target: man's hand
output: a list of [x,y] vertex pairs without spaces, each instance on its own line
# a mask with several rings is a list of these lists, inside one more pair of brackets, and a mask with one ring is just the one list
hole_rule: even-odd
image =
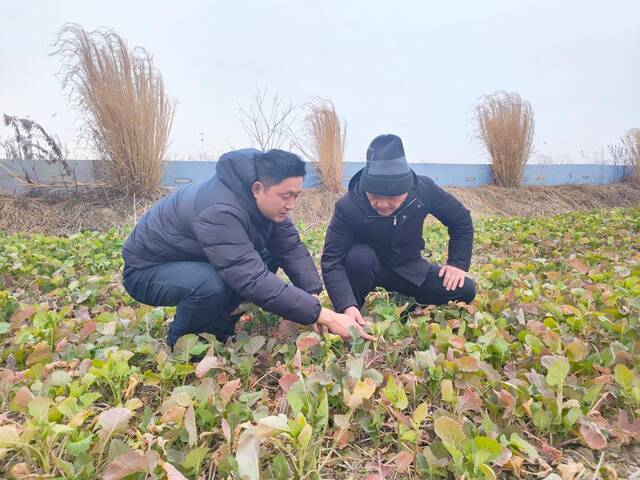
[[344,314],[349,316],[353,318],[359,325],[364,327],[369,325],[369,322],[365,321],[362,316],[360,310],[355,306],[351,306],[346,308],[343,312]]
[[439,273],[439,277],[444,277],[443,281],[443,285],[447,291],[452,291],[459,287],[462,287],[464,284],[466,272],[463,270],[458,268],[451,265],[445,265],[440,269]]
[[322,325],[321,325],[317,322],[312,325],[312,327],[313,331],[317,333],[317,334],[321,336],[325,333],[327,333],[330,331],[329,330],[326,326]]
[[[348,315],[337,313],[323,307],[316,323],[316,328],[321,330],[325,328],[330,332],[334,334],[339,335],[342,339],[347,341],[351,339],[351,327],[355,328],[359,333],[361,337],[367,340],[376,340],[373,336],[367,333],[359,323],[352,317]],[[366,324],[363,319],[363,323]]]

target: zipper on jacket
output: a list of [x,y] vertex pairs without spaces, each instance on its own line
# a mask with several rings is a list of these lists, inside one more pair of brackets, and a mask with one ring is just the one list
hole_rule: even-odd
[[[400,210],[392,217],[393,219],[393,227],[397,226],[397,216],[408,208],[414,203],[418,200],[415,198]],[[378,218],[383,219],[389,217],[385,217],[378,215],[368,215],[367,218]]]

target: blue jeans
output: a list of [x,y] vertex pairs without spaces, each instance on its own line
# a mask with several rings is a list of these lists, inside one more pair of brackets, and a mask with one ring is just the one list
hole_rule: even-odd
[[[189,333],[212,333],[221,341],[225,341],[228,337],[233,335],[237,318],[231,315],[242,301],[241,297],[224,282],[214,267],[209,262],[179,261],[156,265],[142,269],[137,269],[124,265],[123,282],[126,291],[137,301],[144,304],[156,306],[177,306],[176,314],[169,328],[167,342],[172,348],[178,338]],[[271,271],[278,270],[265,250],[261,255]]]

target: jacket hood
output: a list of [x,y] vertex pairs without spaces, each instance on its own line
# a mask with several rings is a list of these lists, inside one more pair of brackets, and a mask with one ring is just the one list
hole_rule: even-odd
[[262,215],[257,206],[255,199],[251,190],[251,186],[257,179],[255,164],[255,159],[262,153],[256,149],[242,149],[225,153],[219,159],[216,165],[216,175],[221,182],[234,194],[240,203],[249,213],[252,219],[262,224],[270,221]]

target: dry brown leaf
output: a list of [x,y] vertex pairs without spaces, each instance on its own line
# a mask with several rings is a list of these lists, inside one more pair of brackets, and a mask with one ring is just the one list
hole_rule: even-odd
[[83,323],[83,325],[78,334],[78,340],[81,341],[88,337],[91,334],[95,332],[97,327],[97,323],[94,321],[87,321]]
[[50,361],[52,357],[52,353],[49,346],[47,342],[41,342],[36,344],[32,351],[26,359],[26,364],[28,368],[38,363],[42,363]]
[[160,460],[159,464],[165,471],[167,475],[167,480],[187,480],[187,478],[182,475],[174,466],[169,463]]
[[459,396],[456,406],[456,410],[458,414],[468,411],[482,412],[482,400],[478,394],[473,391],[469,385],[467,384],[465,392],[460,398]]
[[319,338],[315,335],[307,335],[297,339],[296,344],[297,348],[302,352],[304,352],[314,346],[319,344],[320,342]]
[[392,474],[394,469],[391,466],[381,463],[379,459],[376,461],[367,461],[365,465],[368,471],[373,471],[368,476],[367,474],[366,480],[386,480],[388,476]]
[[619,440],[622,445],[626,444],[630,442],[632,438],[639,442],[640,442],[640,420],[636,420],[632,422],[629,420],[627,411],[622,410],[618,415],[615,422],[612,425],[610,433],[615,438]]
[[555,465],[561,461],[563,457],[562,451],[555,448],[545,443],[542,443],[542,447],[540,450],[540,452],[544,457],[551,465]]
[[218,368],[222,366],[222,361],[218,357],[212,356],[205,356],[198,364],[196,367],[195,372],[197,378],[203,378],[211,369]]
[[126,389],[124,394],[124,398],[128,400],[132,397],[134,393],[136,388],[140,381],[139,377],[137,375],[133,375],[129,377],[128,385]]
[[514,455],[504,463],[504,468],[513,472],[516,477],[520,477],[522,472],[522,467],[524,463],[525,459],[522,457]]
[[300,332],[300,324],[293,322],[288,320],[282,319],[279,323],[274,335],[277,338],[282,340],[297,336]]
[[28,403],[34,398],[35,398],[33,394],[30,389],[26,386],[22,386],[16,393],[13,401],[15,405],[22,409],[26,409],[28,407]]
[[456,360],[456,367],[460,370],[464,372],[477,372],[480,368],[478,360],[473,357],[469,356],[464,356]]
[[29,471],[27,464],[23,462],[14,465],[10,470],[11,477],[20,480],[30,478],[34,475]]
[[98,423],[102,428],[101,435],[105,438],[110,437],[113,433],[126,427],[133,413],[129,409],[121,407],[116,407],[103,411],[98,418]]
[[464,337],[460,336],[452,336],[449,341],[450,345],[455,348],[460,349],[464,348],[465,341],[466,341]]
[[400,452],[394,457],[393,461],[397,467],[400,473],[407,473],[414,459],[414,455],[410,452],[405,450],[405,451]]
[[222,418],[221,422],[221,426],[225,440],[228,442],[231,442],[231,431],[230,426],[228,422],[225,418]]
[[354,437],[352,432],[350,431],[348,426],[339,429],[335,434],[336,449],[343,449],[348,446],[350,442]]
[[231,399],[236,391],[240,388],[241,384],[241,379],[234,379],[236,380],[229,381],[221,388],[220,392],[220,396],[222,400],[224,405],[228,404]]
[[35,314],[37,311],[36,306],[28,305],[14,312],[10,320],[12,329],[16,328],[26,320]]
[[198,438],[197,427],[194,407],[190,405],[187,409],[184,419],[184,426],[187,431],[188,435],[188,446],[192,447],[197,444]]
[[572,267],[577,271],[582,274],[585,275],[589,272],[589,268],[580,260],[576,258],[572,258],[566,261],[566,263]]
[[161,418],[161,422],[165,423],[174,422],[179,423],[183,419],[186,412],[186,408],[178,405],[174,405],[165,411]]
[[279,385],[285,393],[288,392],[289,388],[296,382],[298,381],[298,376],[292,373],[288,372],[279,379]]
[[558,472],[563,480],[574,480],[578,474],[582,472],[585,468],[583,464],[571,461],[570,463],[562,464],[557,467]]
[[159,459],[157,453],[150,451],[145,454],[138,451],[130,451],[115,458],[107,467],[103,475],[103,480],[120,480],[134,473],[143,472],[147,473],[153,470]]
[[510,415],[515,406],[515,400],[511,393],[504,389],[499,390],[501,391],[495,392],[498,397],[498,405],[505,409],[502,417],[507,419]]
[[602,468],[604,468],[606,475],[606,479],[609,480],[617,480],[618,478],[618,474],[616,470],[612,467],[610,465],[606,465]]
[[595,450],[601,450],[607,446],[607,441],[600,429],[597,425],[591,422],[585,422],[580,425],[579,431],[583,440],[588,447]]

